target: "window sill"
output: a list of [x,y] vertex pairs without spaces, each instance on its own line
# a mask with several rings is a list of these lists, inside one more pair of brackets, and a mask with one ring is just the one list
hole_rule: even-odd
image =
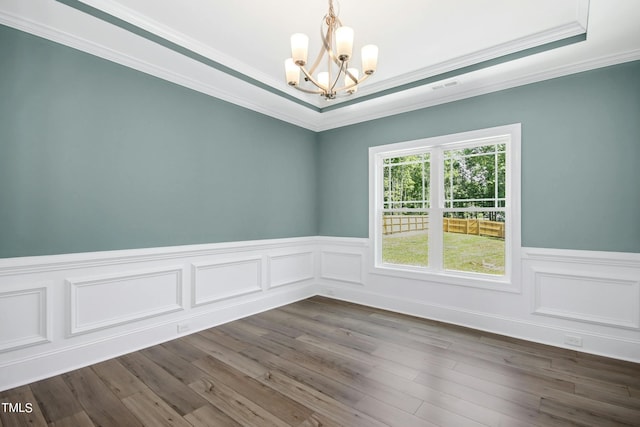
[[398,267],[390,265],[375,266],[370,269],[371,274],[428,282],[490,290],[494,291],[514,293],[521,293],[521,288],[519,283],[512,281],[513,275],[511,279],[504,277],[500,277],[488,275],[468,274],[461,272],[436,272],[420,267]]

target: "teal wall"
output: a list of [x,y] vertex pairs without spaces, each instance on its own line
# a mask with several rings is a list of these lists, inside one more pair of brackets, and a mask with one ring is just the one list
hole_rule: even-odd
[[522,241],[524,246],[612,251],[640,252],[640,194],[637,171],[640,160],[640,62],[633,62],[520,87],[328,131],[317,134],[51,42],[0,25],[0,258],[8,257],[315,235],[366,237],[368,233],[368,147],[377,145],[522,122]]
[[368,237],[368,147],[372,146],[515,123],[522,123],[522,245],[531,247],[640,252],[640,62],[636,61],[489,94],[324,132],[319,135],[319,231],[320,235]]
[[316,198],[316,134],[308,131],[72,49],[0,25],[0,258],[8,257],[301,236],[317,235]]

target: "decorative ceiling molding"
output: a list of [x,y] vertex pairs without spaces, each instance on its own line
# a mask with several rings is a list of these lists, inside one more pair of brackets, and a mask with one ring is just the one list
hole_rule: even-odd
[[587,28],[588,0],[576,0],[578,6],[572,22],[491,47],[395,77],[392,81],[387,80],[376,84],[370,84],[360,89],[359,95],[340,100],[333,100],[330,105],[320,108],[304,100],[304,96],[295,95],[279,80],[272,79],[255,69],[247,67],[241,62],[190,37],[120,4],[111,0],[55,0],[59,2],[138,35],[197,61],[265,90],[310,109],[322,113],[384,96],[498,64],[586,40]]
[[[35,0],[25,3],[20,0],[5,0],[0,6],[0,23],[79,50],[240,106],[316,132],[410,111],[596,68],[640,59],[640,32],[626,20],[623,32],[618,34],[611,24],[640,10],[640,6],[617,2],[619,11],[613,12],[608,0],[602,2],[590,1],[598,7],[596,17],[606,14],[592,35],[592,22],[589,23],[589,36],[586,42],[576,42],[584,38],[589,0],[576,0],[576,18],[574,22],[400,75],[390,81],[375,82],[360,89],[356,101],[337,103],[328,108],[310,108],[294,94],[282,97],[270,84],[286,88],[286,84],[263,75],[239,61],[195,40],[152,21],[144,23],[144,18],[131,11],[126,17],[145,27],[141,29],[158,39],[168,38],[179,49],[172,49],[68,6],[62,3],[82,3],[75,0]],[[112,0],[85,0],[115,13],[125,13],[107,8],[119,6]],[[184,54],[192,50],[207,61],[199,61]],[[211,66],[207,60],[221,65],[220,69]],[[258,85],[242,76],[261,81]]]
[[213,85],[192,78],[183,73],[179,73],[110,48],[93,41],[36,21],[0,10],[0,24],[8,26],[81,51],[144,73],[214,97],[245,108],[315,131],[319,131],[317,119],[313,113],[303,115],[290,113],[286,108],[269,108],[269,104],[258,102],[260,93],[240,93],[236,91],[224,90],[222,85]]

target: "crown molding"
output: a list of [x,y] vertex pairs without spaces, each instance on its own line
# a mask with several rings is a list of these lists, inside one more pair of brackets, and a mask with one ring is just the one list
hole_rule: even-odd
[[546,45],[586,33],[586,27],[576,16],[576,21],[544,31],[484,49],[427,67],[395,77],[392,82],[388,79],[381,82],[370,83],[360,90],[364,95],[389,89],[450,72],[519,52]]
[[[467,88],[462,83],[450,91],[443,91],[442,96],[433,96],[432,84],[426,84],[330,111],[320,113],[287,100],[279,96],[217,70],[210,70],[217,78],[211,79],[214,83],[194,79],[185,74],[140,59],[56,27],[5,11],[0,10],[0,23],[9,26],[145,73],[291,124],[316,132],[327,130],[446,103],[593,69],[640,59],[640,49],[616,53],[574,63],[497,82],[490,82],[471,85]],[[554,36],[546,32],[538,35],[537,42]],[[567,34],[578,31],[577,26],[561,30]],[[165,47],[157,46],[175,55],[181,55]],[[511,45],[500,49],[516,49],[516,45]],[[586,14],[586,8],[580,7],[581,13]],[[589,3],[582,0],[577,3],[581,5]],[[465,57],[459,61],[468,61],[471,57]],[[583,17],[580,21],[582,26],[587,17]],[[425,90],[431,95],[425,97]],[[447,67],[454,66],[452,61]]]
[[[603,56],[517,77],[496,83],[481,84],[467,90],[463,90],[447,95],[435,98],[424,98],[424,86],[408,90],[398,96],[392,101],[366,109],[366,103],[360,105],[359,111],[354,109],[349,115],[340,110],[324,113],[322,122],[318,131],[323,131],[350,125],[443,104],[494,92],[582,72],[632,61],[640,60],[640,49],[628,51]],[[370,104],[377,100],[371,100]]]
[[256,102],[255,99],[271,98],[276,96],[237,79],[235,90],[224,90],[222,85],[215,85],[196,80],[185,75],[151,63],[110,48],[85,38],[33,20],[4,11],[0,10],[0,24],[43,38],[147,74],[248,109],[314,131],[318,131],[317,118],[320,114],[299,106],[292,108],[288,106],[286,100],[281,100],[280,105],[273,105],[268,102]]
[[390,79],[361,88],[359,95],[336,101],[323,107],[320,101],[310,102],[308,97],[290,90],[279,81],[201,42],[112,0],[57,0],[57,1],[82,11],[168,48],[244,81],[311,109],[324,113],[331,110],[344,108],[349,105],[365,102],[373,98],[382,97],[414,87],[428,84],[445,74],[464,73],[514,59],[522,55],[527,56],[542,50],[553,49],[565,43],[572,43],[583,40],[586,35],[586,19],[584,15],[588,10],[589,0],[575,0],[575,16],[572,22],[466,55]]
[[[245,63],[216,49],[148,17],[122,5],[123,4],[109,0],[79,0],[80,2],[120,19],[170,42],[176,44],[236,71],[240,74],[250,77],[266,85],[273,87],[283,86],[282,81],[274,79],[259,70],[249,66]],[[299,96],[294,96],[304,101],[303,97]]]

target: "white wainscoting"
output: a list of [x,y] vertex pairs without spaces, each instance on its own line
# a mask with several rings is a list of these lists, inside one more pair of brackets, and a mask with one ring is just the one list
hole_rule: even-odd
[[[640,362],[640,254],[528,248],[522,249],[522,293],[508,293],[470,287],[450,285],[424,280],[378,274],[367,268],[361,270],[363,262],[368,267],[369,245],[368,239],[352,239],[322,237],[320,247],[319,292],[327,296],[358,303],[552,345],[636,362]],[[565,343],[567,335],[582,338],[583,347],[574,347]]]
[[534,290],[533,309],[534,314],[553,316],[567,319],[597,323],[613,326],[638,329],[640,325],[640,281],[636,279],[627,279],[603,276],[585,275],[578,270],[574,271],[565,271],[549,270],[537,271],[532,269]]
[[[369,267],[369,239],[326,237],[308,237],[177,247],[6,259],[0,260],[0,391],[74,369],[318,294],[362,304],[543,343],[632,361],[640,362],[640,254],[633,254],[524,248],[522,252],[522,292],[513,293],[377,274]],[[582,338],[583,347],[578,348],[565,344],[566,335]]]
[[235,261],[195,263],[192,264],[193,277],[192,290],[192,305],[197,306],[211,303],[225,299],[262,291],[262,257],[254,257]]
[[321,258],[320,263],[321,268],[320,273],[320,277],[324,279],[339,281],[361,285],[364,284],[364,258],[362,253],[333,250],[321,250],[320,255]]
[[70,278],[66,280],[69,290],[69,303],[70,327],[69,336],[127,323],[184,309],[182,302],[183,276],[183,270],[181,266],[154,269],[127,271],[120,273],[94,277]]
[[314,255],[315,249],[304,252],[298,252],[269,256],[269,288],[274,288],[297,283],[314,279]]
[[0,289],[0,352],[49,342],[51,338],[50,304],[51,300],[48,296],[49,284],[36,284],[32,286],[7,286]]
[[214,244],[5,259],[0,259],[0,391],[121,355],[184,335],[316,295],[315,281],[317,242],[315,237]]

